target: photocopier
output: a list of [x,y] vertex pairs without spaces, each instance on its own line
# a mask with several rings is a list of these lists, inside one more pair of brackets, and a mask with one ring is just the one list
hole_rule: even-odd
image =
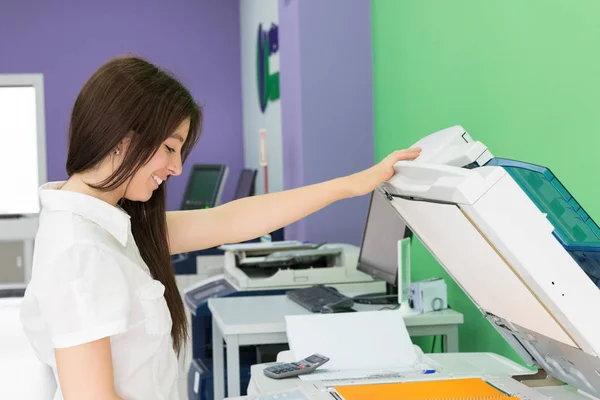
[[[459,125],[425,136],[413,146],[423,148],[417,160],[398,162],[394,167],[395,175],[381,186],[393,206],[412,231],[474,303],[482,314],[531,369],[517,377],[509,371],[510,360],[496,354],[493,363],[484,368],[476,362],[477,357],[488,353],[427,354],[437,364],[433,374],[408,374],[391,379],[394,383],[435,382],[428,386],[433,391],[443,381],[470,378],[498,391],[497,397],[455,396],[451,393],[431,395],[430,399],[463,398],[495,398],[541,400],[553,399],[568,400],[600,399],[600,319],[596,314],[600,299],[600,228],[553,173],[548,168],[519,161],[495,157],[483,143],[476,141]],[[301,399],[327,400],[356,398],[340,396],[344,384],[333,385],[329,382],[294,378],[274,385],[273,396]],[[252,380],[269,381],[255,369],[263,365],[255,365]],[[246,398],[270,399],[269,393]],[[390,384],[362,381],[362,385]]]
[[[189,387],[196,389],[189,395],[195,399],[212,400],[212,318],[208,305],[208,299],[218,297],[273,295],[280,295],[291,289],[322,284],[349,292],[367,293],[372,292],[385,292],[385,283],[357,270],[360,248],[354,245],[329,243],[317,244],[289,240],[285,241],[240,243],[220,246],[219,250],[223,251],[223,271],[195,282],[185,290],[184,302],[191,315],[192,362],[189,372]],[[240,349],[240,376],[242,385],[246,386],[249,382],[251,365],[264,360],[275,359],[278,352],[287,346],[248,346]]]

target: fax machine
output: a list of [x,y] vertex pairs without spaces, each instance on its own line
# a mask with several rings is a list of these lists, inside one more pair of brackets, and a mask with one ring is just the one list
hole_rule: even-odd
[[[414,145],[422,148],[422,154],[414,161],[404,161],[396,163],[394,176],[380,188],[387,193],[389,200],[413,232],[475,304],[483,315],[527,364],[538,369],[536,376],[542,378],[535,385],[528,383],[528,378],[514,378],[515,370],[498,368],[479,368],[472,362],[474,354],[455,354],[455,363],[440,363],[437,374],[417,377],[398,377],[395,381],[436,380],[469,377],[480,379],[504,392],[503,398],[539,400],[555,399],[568,400],[600,398],[600,320],[595,312],[600,300],[600,228],[548,168],[517,161],[495,158],[484,144],[476,141],[459,125],[429,135]],[[333,399],[328,382],[306,382],[296,379],[293,389],[302,392],[302,398]]]

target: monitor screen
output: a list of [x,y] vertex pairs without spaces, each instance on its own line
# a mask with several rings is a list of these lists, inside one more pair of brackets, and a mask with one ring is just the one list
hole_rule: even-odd
[[385,281],[391,285],[396,285],[398,269],[398,241],[413,235],[403,220],[382,192],[377,190],[372,193],[358,263],[358,270]]
[[257,171],[253,169],[243,169],[240,175],[236,189],[235,195],[235,199],[239,199],[244,197],[248,197],[254,195],[255,189],[254,191],[255,181]]
[[0,160],[0,165],[4,173],[2,194],[0,198],[0,215],[12,215],[35,214],[39,212],[38,188],[44,182],[40,182],[40,167],[45,168],[44,160],[39,156],[40,144],[39,120],[40,116],[38,100],[39,95],[34,86],[3,86],[0,80],[0,139],[3,151]]
[[212,207],[216,207],[224,181],[225,175],[225,166],[219,165],[195,165],[190,175],[183,201],[181,209],[194,209]]

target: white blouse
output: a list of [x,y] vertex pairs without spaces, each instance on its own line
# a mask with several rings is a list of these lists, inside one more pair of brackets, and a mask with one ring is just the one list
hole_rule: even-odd
[[57,375],[54,349],[75,346],[110,336],[114,373],[114,383],[117,395],[128,400],[178,400],[177,385],[178,364],[170,335],[172,322],[164,295],[164,286],[152,277],[138,250],[131,231],[129,216],[122,210],[94,197],[78,193],[59,190],[64,182],[48,183],[40,188],[41,205],[40,223],[35,243],[32,278],[26,291],[21,311],[21,322],[30,342],[40,360],[53,368],[58,387],[55,400],[63,399]]

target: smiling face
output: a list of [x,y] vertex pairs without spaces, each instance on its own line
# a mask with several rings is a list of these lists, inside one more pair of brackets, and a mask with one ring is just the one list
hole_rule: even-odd
[[175,130],[160,146],[160,147],[149,161],[135,172],[127,184],[124,196],[127,199],[134,201],[146,201],[150,199],[154,190],[158,189],[160,185],[165,184],[165,182],[170,175],[180,175],[182,171],[182,148],[187,138],[190,127],[190,122],[187,118]]

